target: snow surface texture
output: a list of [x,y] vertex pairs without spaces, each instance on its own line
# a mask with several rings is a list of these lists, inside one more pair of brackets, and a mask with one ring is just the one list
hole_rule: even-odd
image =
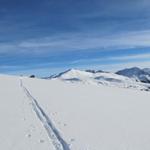
[[84,84],[81,82],[73,82],[73,84],[67,82],[63,82],[59,79],[47,80],[33,79],[22,77],[21,83],[19,77],[15,77],[0,75],[0,99],[1,97],[0,112],[1,123],[0,130],[0,149],[5,150],[73,150],[150,150],[150,120],[149,116],[150,112],[150,92],[114,87],[95,84]]
[[30,93],[27,89],[28,88],[24,87],[22,80],[20,80],[20,85],[29,99],[30,99],[34,110],[36,114],[42,123],[46,130],[50,138],[51,138],[56,149],[57,150],[69,150],[69,146],[68,145],[63,139],[56,128],[55,128],[53,124],[49,118],[45,113],[41,107],[39,105],[37,101]]

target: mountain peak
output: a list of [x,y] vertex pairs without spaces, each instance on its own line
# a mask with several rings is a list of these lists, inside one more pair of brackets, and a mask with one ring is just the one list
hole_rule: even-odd
[[135,79],[145,83],[150,83],[150,70],[148,73],[148,69],[141,69],[137,67],[132,67],[134,68],[129,68],[121,70],[117,72],[116,73],[116,74],[125,76],[131,78],[135,78]]
[[[128,88],[146,89],[148,88],[145,86],[140,82],[136,82],[135,77],[134,79],[124,75],[126,73],[126,70],[128,70],[127,73],[130,73],[131,75],[136,74],[136,73],[142,71],[139,68],[135,67],[133,68],[127,69],[123,70],[123,75],[121,75],[113,73],[100,71],[90,70],[86,70],[84,71],[76,69],[68,69],[68,70],[57,75],[53,77],[51,78],[53,78],[68,82],[80,82],[86,84],[104,85],[113,86]],[[143,70],[142,72],[144,72]]]

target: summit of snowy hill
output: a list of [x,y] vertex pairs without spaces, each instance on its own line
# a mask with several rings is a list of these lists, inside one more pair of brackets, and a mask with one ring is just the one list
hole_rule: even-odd
[[51,77],[51,79],[57,79],[68,82],[80,82],[86,84],[91,84],[102,85],[113,86],[127,88],[138,89],[143,90],[147,90],[148,92],[150,85],[139,82],[136,81],[136,79],[127,77],[122,75],[117,74],[109,72],[100,71],[90,70],[83,71],[75,69],[70,69],[57,75]]
[[93,73],[79,70],[75,69],[70,69],[57,75],[52,78],[55,78],[64,80],[68,81],[66,80],[71,81],[83,81],[91,79],[89,78],[92,77]]

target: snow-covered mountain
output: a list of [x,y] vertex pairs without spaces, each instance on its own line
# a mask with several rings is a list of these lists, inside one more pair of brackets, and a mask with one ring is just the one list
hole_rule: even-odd
[[[141,91],[115,87],[105,86],[102,84],[94,85],[97,80],[101,82],[118,83],[115,81],[127,82],[133,82],[128,78],[110,73],[96,73],[95,75],[88,72],[76,70],[71,70],[54,79],[50,80],[22,77],[15,77],[3,75],[0,75],[0,117],[1,121],[0,128],[0,149],[3,150],[104,150],[149,150],[150,148],[150,121],[149,117],[150,111],[149,107],[150,105],[150,92]],[[74,83],[62,82],[59,78],[63,79],[78,78],[85,81],[90,80],[93,84],[78,84],[82,82],[72,82]]]
[[144,70],[143,68],[144,72],[148,73],[149,75],[150,73],[150,68],[144,68]]
[[146,83],[150,83],[150,69],[147,68],[143,69],[142,69],[135,67],[132,68],[124,69],[117,72],[115,73],[117,74],[129,77],[129,78],[133,78],[139,81]]
[[140,82],[138,82],[133,78],[131,78],[120,75],[113,73],[101,71],[97,71],[91,70],[83,71],[75,69],[71,69],[51,77],[51,79],[59,79],[63,81],[70,82],[80,82],[86,84],[92,84],[101,85],[113,86],[127,88],[137,89],[144,90],[150,90],[150,86],[149,84],[145,84]]

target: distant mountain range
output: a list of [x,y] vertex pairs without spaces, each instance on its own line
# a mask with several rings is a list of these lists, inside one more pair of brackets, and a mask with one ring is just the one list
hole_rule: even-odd
[[133,68],[125,69],[115,72],[117,73],[106,72],[101,70],[95,71],[97,70],[87,70],[83,71],[75,69],[70,69],[64,72],[60,73],[56,75],[51,76],[49,79],[58,79],[67,82],[72,82],[72,83],[76,82],[80,82],[86,84],[91,84],[102,85],[127,88],[137,89],[141,90],[150,91],[150,69],[148,68],[142,69],[135,67]]
[[137,79],[135,80],[140,81],[146,83],[150,83],[150,68],[141,69],[136,67],[132,68],[130,68],[121,70],[117,72],[116,73],[116,74],[126,76],[127,77]]

